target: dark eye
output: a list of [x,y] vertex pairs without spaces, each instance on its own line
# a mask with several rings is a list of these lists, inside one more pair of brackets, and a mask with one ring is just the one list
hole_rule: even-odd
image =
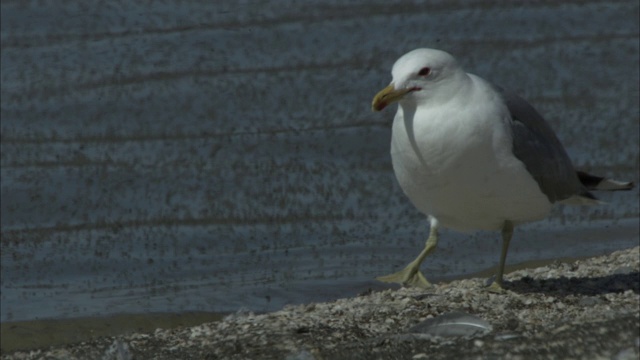
[[418,73],[418,75],[423,76],[428,76],[430,74],[431,70],[429,67],[423,67]]

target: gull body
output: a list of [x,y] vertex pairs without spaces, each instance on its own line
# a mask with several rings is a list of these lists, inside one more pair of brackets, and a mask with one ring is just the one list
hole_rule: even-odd
[[502,230],[503,243],[499,269],[491,290],[501,291],[505,260],[514,225],[539,220],[547,216],[554,202],[589,205],[599,203],[588,190],[595,189],[619,190],[631,188],[632,184],[605,179],[576,171],[560,142],[550,127],[531,105],[516,95],[501,90],[479,77],[465,72],[450,54],[436,49],[417,49],[402,56],[393,66],[391,84],[376,95],[371,106],[378,112],[394,101],[398,103],[398,109],[393,122],[391,148],[393,169],[401,188],[417,209],[429,216],[431,226],[430,235],[421,254],[402,271],[378,279],[384,281],[425,287],[430,285],[418,269],[426,256],[434,250],[437,243],[439,225],[460,231],[487,230]]
[[436,106],[402,101],[393,123],[391,147],[392,164],[399,184],[412,203],[422,212],[436,218],[442,226],[460,231],[481,230],[501,230],[506,220],[510,220],[515,224],[544,218],[550,212],[551,204],[522,162],[513,155],[509,112],[506,106],[501,105],[499,95],[483,80],[471,74],[461,79],[460,87],[455,96]]

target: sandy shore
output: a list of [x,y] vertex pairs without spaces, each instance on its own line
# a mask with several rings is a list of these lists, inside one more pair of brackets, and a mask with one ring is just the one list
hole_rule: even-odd
[[[570,262],[557,262],[538,268],[518,270],[507,275],[506,293],[498,295],[483,290],[484,279],[468,279],[435,285],[431,290],[395,289],[363,294],[357,297],[330,302],[286,307],[280,311],[258,315],[248,312],[240,312],[226,317],[220,321],[145,333],[102,337],[90,341],[45,349],[2,353],[2,359],[188,359],[257,359],[408,359],[483,358],[528,359],[533,358],[638,359],[640,346],[640,248],[636,247],[605,256]],[[487,322],[488,327],[476,333],[463,336],[433,336],[428,325],[440,316],[453,313],[472,315]]]

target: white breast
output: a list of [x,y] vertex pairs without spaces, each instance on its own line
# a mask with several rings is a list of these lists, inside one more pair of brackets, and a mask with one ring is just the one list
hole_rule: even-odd
[[[443,226],[463,231],[472,230],[499,230],[506,219],[517,223],[540,220],[548,214],[551,204],[523,165],[511,152],[512,141],[508,120],[509,112],[504,106],[496,106],[495,98],[472,102],[487,105],[473,109],[464,108],[470,101],[459,95],[457,101],[438,106],[412,108],[400,106],[394,120],[391,147],[391,154],[394,171],[401,187],[412,202],[421,212],[436,217]],[[473,86],[489,86],[474,79]],[[492,96],[498,96],[491,88],[488,93]],[[470,94],[487,94],[486,90]]]

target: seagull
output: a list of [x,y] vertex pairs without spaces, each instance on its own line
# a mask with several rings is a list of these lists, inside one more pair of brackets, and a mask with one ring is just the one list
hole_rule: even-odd
[[392,125],[391,155],[394,172],[402,190],[417,209],[429,218],[430,232],[424,248],[417,258],[399,272],[377,278],[381,281],[425,288],[431,286],[419,269],[425,258],[436,249],[438,238],[438,228],[444,227],[463,232],[479,230],[502,231],[502,246],[499,266],[495,279],[489,287],[490,292],[503,292],[503,278],[506,256],[515,225],[545,219],[554,203],[578,205],[601,204],[589,190],[627,190],[633,188],[633,183],[608,179],[575,170],[565,150],[550,126],[530,104],[515,94],[497,87],[475,75],[465,72],[452,55],[440,50],[421,48],[409,52],[398,59],[392,67],[392,82],[374,96],[372,103],[373,111],[380,111],[396,101],[399,106]]

